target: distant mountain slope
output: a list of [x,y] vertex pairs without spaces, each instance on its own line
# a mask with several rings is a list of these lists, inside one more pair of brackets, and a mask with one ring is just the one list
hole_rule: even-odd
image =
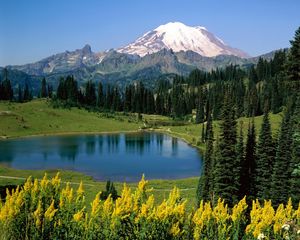
[[101,60],[101,54],[96,54],[91,51],[91,47],[89,45],[85,45],[82,49],[78,49],[74,51],[68,52],[70,51],[64,51],[66,52],[56,54],[41,60],[37,62],[23,65],[15,66],[8,66],[11,68],[26,72],[27,74],[36,75],[41,75],[55,73],[59,73],[68,71],[73,70],[80,67],[89,66],[97,64],[97,62]]
[[122,53],[135,54],[143,56],[157,52],[163,49],[171,49],[175,52],[186,51],[192,51],[206,57],[212,57],[220,55],[232,55],[237,56],[243,58],[249,57],[249,55],[239,49],[233,48],[226,44],[219,38],[210,33],[206,28],[201,26],[191,27],[179,22],[171,22],[164,25],[162,25],[153,30],[146,33],[141,37],[132,43],[122,48],[119,48],[118,51]]

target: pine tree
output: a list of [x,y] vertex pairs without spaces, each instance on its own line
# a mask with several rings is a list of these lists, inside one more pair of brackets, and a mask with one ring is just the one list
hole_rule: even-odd
[[236,163],[235,167],[232,171],[234,172],[235,179],[235,184],[238,188],[238,198],[243,197],[241,193],[241,167],[244,163],[245,159],[244,145],[243,128],[243,123],[241,120],[240,125],[240,130],[236,147],[236,154],[237,152],[236,159]]
[[5,67],[3,70],[3,79],[4,79],[0,84],[0,100],[12,100],[13,98],[13,91],[10,80],[8,78],[8,71]]
[[290,112],[291,111],[287,110],[281,124],[280,136],[279,136],[277,149],[273,169],[271,193],[271,199],[275,206],[277,206],[281,203],[286,202],[289,196],[290,183],[291,173],[290,165],[292,153],[292,133],[290,116]]
[[215,181],[214,191],[217,197],[223,198],[230,206],[238,200],[238,193],[239,187],[235,180],[237,179],[236,172],[232,170],[236,167],[236,145],[237,141],[236,134],[236,124],[234,108],[232,106],[231,96],[227,93],[225,97],[222,115],[221,130],[220,141],[219,145],[220,153],[220,157],[216,161],[216,166],[215,173],[214,177]]
[[47,88],[46,79],[44,78],[42,79],[41,88],[41,98],[46,98],[48,96],[47,92]]
[[27,83],[25,83],[24,93],[23,96],[23,100],[25,101],[29,101],[30,99],[30,92],[29,87]]
[[299,88],[300,76],[300,27],[296,30],[294,38],[295,39],[290,41],[291,45],[291,47],[289,51],[287,65],[287,70],[289,79],[296,82],[296,83]]
[[92,107],[96,106],[96,101],[97,101],[95,85],[92,81],[88,81],[86,84],[85,91],[85,104],[89,105],[87,106],[92,106]]
[[291,171],[290,186],[289,195],[292,199],[292,200],[294,204],[296,207],[300,200],[300,147],[300,94],[298,94],[293,114],[291,118],[292,123],[292,127],[294,130],[292,137],[292,154],[290,167]]
[[47,89],[48,97],[51,98],[52,98],[53,93],[53,89],[51,85],[49,84],[47,85]]
[[272,136],[271,128],[269,120],[269,115],[267,111],[264,114],[262,126],[260,131],[258,145],[257,144],[256,172],[255,170],[256,180],[257,198],[261,200],[270,198],[270,184],[272,180],[272,172],[275,154],[275,149]]
[[213,178],[213,161],[214,141],[213,132],[212,121],[210,117],[207,122],[207,129],[208,135],[207,133],[206,149],[204,159],[203,170],[202,175],[199,180],[197,191],[197,201],[198,205],[201,199],[205,201],[207,201],[212,200],[213,184],[212,186]]
[[21,102],[19,103],[23,102],[23,98],[22,89],[19,83],[18,86],[18,102]]
[[196,113],[196,117],[195,122],[196,124],[203,123],[204,121],[204,106],[203,91],[201,87],[199,90],[199,98],[197,104]]
[[255,199],[256,195],[255,192],[255,170],[256,154],[255,156],[256,148],[256,141],[255,126],[253,120],[252,121],[251,125],[250,123],[248,129],[246,145],[245,150],[245,155],[243,163],[241,164],[240,191],[240,198],[247,196],[248,201],[250,202]]

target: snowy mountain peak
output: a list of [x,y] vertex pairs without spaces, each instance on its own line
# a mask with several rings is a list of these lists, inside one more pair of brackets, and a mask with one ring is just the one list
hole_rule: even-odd
[[227,45],[220,39],[209,32],[206,28],[202,26],[198,26],[194,27],[188,26],[180,22],[170,22],[160,26],[151,31],[148,32],[134,42],[124,47],[117,50],[122,53],[135,54],[142,56],[156,52],[157,52],[165,48],[167,49],[171,49],[175,52],[186,51],[193,51],[203,56],[209,57],[213,57],[219,55],[233,55],[241,57],[249,57],[247,54],[240,50],[231,47]]

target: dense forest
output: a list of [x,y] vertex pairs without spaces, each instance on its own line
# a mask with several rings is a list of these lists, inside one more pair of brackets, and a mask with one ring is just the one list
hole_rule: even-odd
[[[275,206],[286,202],[290,196],[294,204],[298,205],[300,198],[300,91],[300,27],[296,33],[295,39],[291,42],[292,46],[289,53],[277,52],[274,59],[270,63],[260,60],[258,66],[250,68],[249,77],[249,83],[246,95],[250,101],[245,105],[239,104],[239,94],[244,87],[238,86],[234,87],[235,79],[231,88],[225,87],[221,110],[217,116],[222,120],[220,125],[221,129],[220,136],[215,136],[211,122],[214,117],[215,106],[209,110],[206,127],[206,149],[203,174],[200,178],[197,192],[198,202],[203,199],[215,202],[220,196],[231,206],[246,195],[250,204],[253,199],[265,200],[270,198]],[[254,123],[248,122],[248,131],[245,142],[241,126],[237,126],[236,118],[242,114],[253,116],[264,112],[262,125],[257,138]],[[280,129],[278,134],[272,134],[269,118],[269,110],[275,113],[282,111],[283,117]]]

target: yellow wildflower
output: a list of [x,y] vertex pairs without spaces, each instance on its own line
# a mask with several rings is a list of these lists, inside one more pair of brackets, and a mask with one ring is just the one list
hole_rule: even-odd
[[35,210],[33,215],[34,215],[36,227],[39,227],[37,228],[41,227],[41,223],[42,211],[42,206],[41,201],[39,201],[37,209]]
[[142,178],[141,180],[140,180],[138,184],[138,189],[137,187],[138,191],[143,192],[147,191],[146,190],[146,187],[148,183],[149,182],[145,180],[145,177],[143,173]]
[[149,213],[154,206],[154,196],[152,195],[150,196],[149,196],[146,202],[147,203],[142,204],[140,212],[140,217],[147,217]]
[[180,233],[179,222],[175,222],[177,223],[173,224],[170,230],[170,234],[173,236],[178,236]]
[[104,216],[109,216],[113,211],[113,201],[111,197],[111,195],[109,195],[107,199],[104,201],[103,206],[103,212]]
[[83,185],[82,181],[81,181],[79,186],[77,190],[77,194],[78,196],[82,196],[84,193]]
[[43,179],[42,179],[40,184],[43,189],[45,189],[49,182],[49,181],[47,177],[47,173],[45,173]]
[[27,191],[26,192],[30,190],[32,186],[32,181],[31,176],[29,176],[26,181],[23,188],[25,190],[23,191]]
[[61,173],[57,172],[56,176],[52,178],[51,183],[51,184],[57,188],[60,186],[61,180],[59,176],[60,174]]
[[115,208],[113,214],[113,216],[121,216],[121,218],[124,218],[128,216],[131,211],[133,205],[133,201],[130,188],[129,189],[125,183],[123,189],[123,190],[120,198],[117,199],[115,204]]
[[83,219],[85,207],[83,208],[79,211],[73,215],[73,219],[74,221],[79,222]]
[[173,205],[177,203],[180,197],[180,193],[178,188],[176,187],[175,186],[171,192],[170,192],[168,200],[168,204]]
[[240,202],[234,206],[232,210],[232,213],[231,217],[233,222],[234,222],[238,220],[243,216],[245,210],[246,210],[248,206],[246,202],[246,195],[242,200],[238,201]]
[[92,203],[91,204],[92,209],[91,212],[91,216],[93,217],[97,215],[98,215],[98,214],[100,210],[100,198],[101,192],[99,192],[96,196]]
[[50,205],[46,211],[45,214],[45,219],[49,221],[53,221],[52,220],[54,216],[57,211],[57,209],[55,209],[54,205],[54,201],[53,199]]
[[217,206],[214,208],[213,213],[214,218],[216,219],[218,223],[220,222],[222,223],[226,221],[229,217],[228,211],[228,207],[227,204],[224,203],[224,200],[218,199]]
[[278,233],[281,229],[282,224],[286,221],[285,211],[284,208],[283,204],[280,204],[277,209],[274,217],[274,222],[273,229],[274,233]]

